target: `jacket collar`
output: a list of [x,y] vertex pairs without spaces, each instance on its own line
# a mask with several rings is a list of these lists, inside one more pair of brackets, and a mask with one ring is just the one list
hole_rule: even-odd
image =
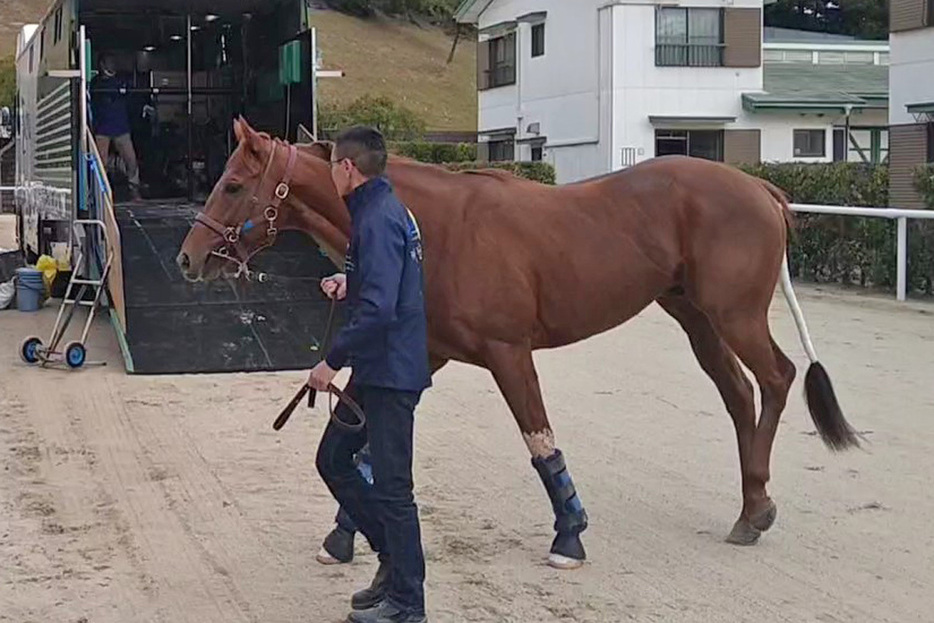
[[371,179],[356,188],[347,198],[347,206],[351,212],[356,212],[363,206],[374,198],[389,191],[391,187],[387,178],[380,176]]

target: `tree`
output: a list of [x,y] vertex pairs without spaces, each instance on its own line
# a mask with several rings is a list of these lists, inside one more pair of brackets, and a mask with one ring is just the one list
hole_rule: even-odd
[[375,97],[368,94],[357,99],[344,108],[323,107],[320,111],[319,125],[323,130],[336,131],[358,124],[375,127],[382,132],[387,140],[412,140],[421,138],[425,131],[425,123],[416,113],[384,96]]
[[12,107],[15,103],[16,91],[16,71],[15,62],[12,55],[0,59],[0,107],[8,106]]
[[779,0],[765,9],[765,22],[768,26],[789,28],[835,34],[843,34],[865,39],[886,39],[888,35],[888,0]]

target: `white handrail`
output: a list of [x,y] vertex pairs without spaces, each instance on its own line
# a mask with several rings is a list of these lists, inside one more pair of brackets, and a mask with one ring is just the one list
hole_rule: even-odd
[[792,210],[796,212],[877,218],[883,218],[897,221],[897,274],[896,295],[898,301],[905,301],[907,292],[907,219],[934,219],[934,210],[911,210],[892,208],[840,206],[832,206],[809,204],[791,204]]

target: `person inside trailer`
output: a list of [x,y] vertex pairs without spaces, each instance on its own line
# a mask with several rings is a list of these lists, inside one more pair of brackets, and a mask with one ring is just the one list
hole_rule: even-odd
[[[99,58],[98,66],[99,72],[91,83],[93,130],[98,150],[105,166],[112,146],[125,163],[130,192],[132,200],[140,200],[140,171],[131,133],[129,106],[128,83],[117,74],[115,59],[111,53],[103,53]],[[144,109],[144,116],[150,116],[153,110],[148,104]]]

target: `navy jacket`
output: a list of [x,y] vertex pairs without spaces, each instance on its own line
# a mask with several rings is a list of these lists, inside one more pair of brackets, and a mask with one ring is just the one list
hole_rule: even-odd
[[420,392],[431,386],[427,344],[427,325],[423,287],[421,240],[417,225],[394,193],[388,179],[382,177],[372,179],[355,190],[347,199],[352,221],[352,235],[346,259],[347,293],[349,320],[335,338],[332,349],[325,359],[332,369],[339,369],[349,364],[353,367],[354,383],[391,389]]
[[131,128],[128,110],[128,95],[116,93],[93,93],[94,88],[114,90],[129,86],[117,76],[108,77],[101,72],[94,80],[92,86],[92,106],[94,126],[94,133],[101,136],[118,137],[131,132]]

